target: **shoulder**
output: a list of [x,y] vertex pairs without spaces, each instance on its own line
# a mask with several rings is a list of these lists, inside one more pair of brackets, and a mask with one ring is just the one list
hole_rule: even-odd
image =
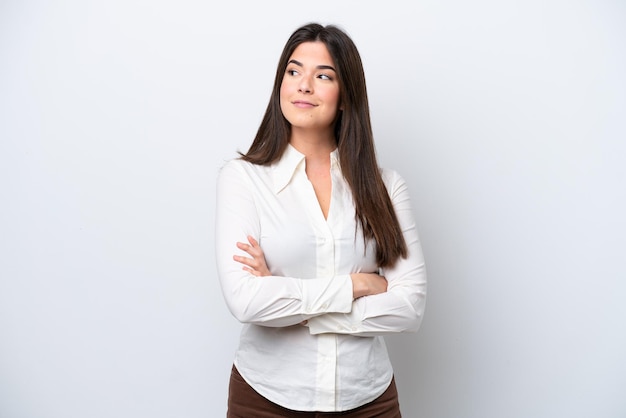
[[218,169],[217,180],[218,185],[223,186],[233,186],[238,185],[253,190],[262,184],[271,182],[271,173],[269,167],[250,163],[239,158],[233,158],[233,159],[225,161],[223,165]]
[[225,160],[223,164],[219,167],[219,171],[220,175],[234,171],[241,171],[247,163],[239,158],[233,158],[229,160]]
[[401,174],[395,170],[389,169],[381,169],[381,175],[389,196],[393,205],[397,211],[411,208],[411,194],[407,184]]
[[221,167],[219,167],[218,172],[219,177],[240,176],[246,176],[253,175],[257,176],[262,172],[267,170],[267,167],[251,163],[244,160],[240,158],[233,158],[225,161]]
[[393,169],[385,168],[380,168],[381,176],[390,197],[394,201],[398,200],[403,200],[408,197],[408,193],[409,193],[407,185],[402,175],[397,171]]
[[400,185],[405,183],[404,179],[400,173],[394,169],[382,167],[380,169],[381,176],[386,187],[391,190]]

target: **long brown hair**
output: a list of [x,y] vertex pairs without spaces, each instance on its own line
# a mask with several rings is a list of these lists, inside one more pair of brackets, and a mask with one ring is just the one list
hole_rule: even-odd
[[356,46],[347,34],[334,25],[323,26],[314,22],[298,28],[288,40],[280,56],[270,100],[256,136],[247,153],[241,155],[242,160],[261,165],[268,165],[280,159],[289,142],[291,128],[289,122],[284,118],[280,106],[280,89],[288,61],[296,47],[304,42],[324,42],[334,62],[340,88],[340,100],[343,110],[337,118],[334,129],[342,173],[352,191],[356,212],[356,217],[361,226],[366,239],[374,239],[376,243],[376,257],[378,265],[382,267],[393,266],[399,257],[407,257],[407,247],[388,192],[383,182],[377,162],[371,124],[365,78],[362,62]]

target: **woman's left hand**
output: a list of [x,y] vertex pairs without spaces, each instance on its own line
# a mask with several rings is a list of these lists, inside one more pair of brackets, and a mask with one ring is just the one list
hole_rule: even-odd
[[272,275],[267,266],[263,251],[257,241],[251,236],[247,237],[249,244],[240,242],[236,243],[237,247],[249,254],[252,258],[237,255],[233,256],[234,260],[244,265],[243,270],[247,271],[253,275],[259,277]]

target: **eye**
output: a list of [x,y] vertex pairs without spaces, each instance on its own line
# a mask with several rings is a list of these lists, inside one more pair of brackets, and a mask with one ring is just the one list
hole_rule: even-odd
[[287,69],[286,71],[286,75],[287,74],[291,76],[293,76],[299,73],[298,72],[296,69]]
[[327,74],[319,74],[318,77],[319,78],[323,80],[329,80],[329,81],[333,79]]

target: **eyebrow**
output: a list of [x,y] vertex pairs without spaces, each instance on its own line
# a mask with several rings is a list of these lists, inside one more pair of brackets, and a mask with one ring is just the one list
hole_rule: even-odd
[[[329,65],[319,65],[315,67],[318,69],[323,69],[332,70],[332,71],[336,72],[335,68]],[[298,66],[303,67],[303,64],[300,62],[294,59],[290,59],[292,60],[289,60],[288,64],[294,64]]]

